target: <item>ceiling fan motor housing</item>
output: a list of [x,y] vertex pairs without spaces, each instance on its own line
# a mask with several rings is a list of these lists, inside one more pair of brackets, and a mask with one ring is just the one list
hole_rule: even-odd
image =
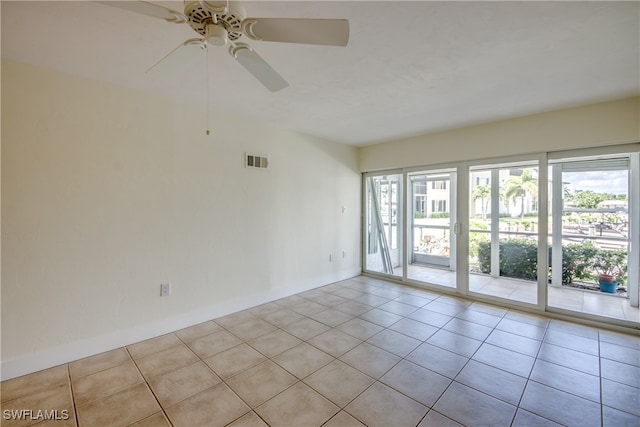
[[[226,6],[228,2],[185,1],[184,15],[188,18],[188,22],[192,29],[204,37],[210,42],[215,45],[224,45],[227,40],[234,41],[238,39],[242,36],[241,27],[242,20],[244,19],[244,12],[240,6],[231,2],[228,9],[225,13],[216,13],[215,11],[223,10]],[[223,31],[209,28],[207,27],[217,27],[225,31],[224,39],[222,36]]]

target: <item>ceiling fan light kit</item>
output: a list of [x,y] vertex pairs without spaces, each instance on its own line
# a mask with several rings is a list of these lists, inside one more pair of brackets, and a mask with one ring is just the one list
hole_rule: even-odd
[[241,40],[243,36],[251,40],[333,46],[346,46],[349,39],[349,22],[345,19],[268,18],[246,18],[243,8],[237,2],[221,1],[185,1],[184,14],[146,1],[97,1],[103,4],[179,24],[186,23],[203,38],[197,39],[189,39],[181,44],[148,70],[148,72],[159,68],[167,70],[180,65],[190,57],[209,46],[224,46],[228,44],[231,56],[269,90],[275,92],[286,88],[289,83],[276,71],[250,46]]

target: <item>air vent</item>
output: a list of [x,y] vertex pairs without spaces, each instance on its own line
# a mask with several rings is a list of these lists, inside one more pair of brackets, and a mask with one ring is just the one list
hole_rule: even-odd
[[249,168],[253,168],[266,169],[269,165],[269,161],[267,157],[250,154],[245,154],[245,167]]

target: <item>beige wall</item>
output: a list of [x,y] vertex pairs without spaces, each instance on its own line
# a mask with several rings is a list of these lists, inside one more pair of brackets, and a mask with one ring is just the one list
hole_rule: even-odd
[[[213,137],[205,136],[206,122],[204,108],[193,108],[147,94],[8,61],[2,61],[2,376],[6,378],[159,334],[282,295],[359,274],[360,257],[360,179],[355,148],[322,141],[225,114],[215,113]],[[272,165],[267,171],[243,168],[244,152],[268,155]],[[169,281],[174,291],[170,297],[159,297],[160,283]],[[337,255],[329,262],[329,252]]]
[[538,153],[640,141],[640,98],[636,97],[585,106],[462,128],[444,132],[420,136],[361,148],[359,152],[359,166],[361,171],[371,171],[394,168],[418,166],[505,156]]

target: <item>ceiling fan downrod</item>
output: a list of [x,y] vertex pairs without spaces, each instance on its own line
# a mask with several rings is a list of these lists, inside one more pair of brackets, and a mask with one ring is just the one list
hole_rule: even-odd
[[212,14],[217,15],[224,15],[228,13],[229,9],[229,0],[226,1],[226,5],[221,2],[214,2],[203,0],[199,0],[198,2],[202,8],[207,10],[211,12]]

